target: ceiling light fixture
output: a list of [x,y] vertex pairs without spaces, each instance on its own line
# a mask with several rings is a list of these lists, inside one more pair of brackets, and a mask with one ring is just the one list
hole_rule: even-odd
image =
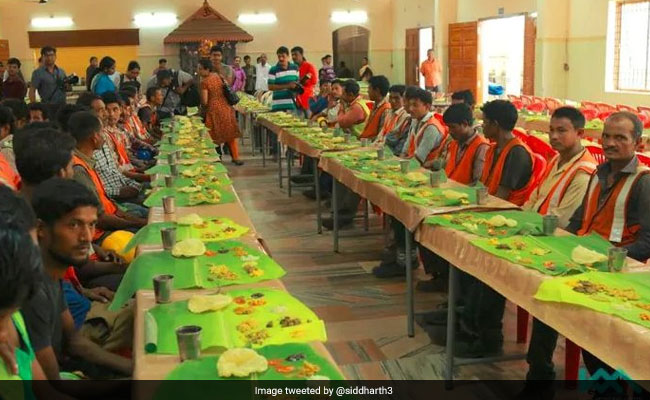
[[73,20],[69,17],[51,17],[47,18],[33,18],[31,21],[31,25],[36,28],[50,28],[69,27],[73,25]]
[[139,13],[134,16],[134,21],[135,25],[141,28],[166,27],[175,25],[177,22],[177,18],[176,14],[172,13]]
[[271,24],[276,22],[278,17],[273,13],[256,13],[254,14],[240,14],[238,17],[238,22],[245,24]]
[[366,11],[334,11],[331,16],[331,21],[335,23],[364,23],[368,21],[368,16]]

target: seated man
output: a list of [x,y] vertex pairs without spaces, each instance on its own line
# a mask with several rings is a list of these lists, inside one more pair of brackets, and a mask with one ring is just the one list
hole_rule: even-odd
[[44,104],[39,102],[35,103],[31,103],[28,105],[29,113],[29,123],[36,122],[43,122],[48,121],[47,109]]
[[391,105],[386,99],[390,86],[389,80],[384,75],[380,75],[376,76],[373,76],[369,81],[368,93],[370,100],[374,102],[374,106],[363,129],[360,138],[371,139],[375,139],[379,134],[384,126],[389,114],[391,110]]
[[160,129],[160,122],[157,113],[158,108],[162,105],[163,99],[162,92],[159,87],[152,87],[147,89],[145,96],[146,98],[146,103],[140,107],[137,113],[138,116],[147,131],[155,140],[159,140],[162,136],[162,133]]
[[[345,132],[359,137],[369,119],[370,111],[359,94],[359,86],[354,80],[349,80],[343,83],[343,94],[342,98],[344,106],[341,109],[337,118],[337,125]],[[343,186],[339,186],[338,196],[339,214],[339,228],[343,228],[352,224],[353,220],[358,208],[360,197],[355,193]],[[322,221],[323,227],[333,230],[333,217],[325,217]],[[323,174],[325,180],[331,180],[331,176]],[[331,184],[327,184],[327,188],[331,190]]]
[[[599,234],[616,246],[628,249],[628,257],[644,262],[650,257],[650,221],[647,216],[650,203],[650,176],[648,168],[641,165],[635,153],[643,130],[641,121],[633,113],[619,112],[611,115],[605,122],[602,137],[602,144],[606,159],[605,163],[598,165],[590,178],[578,177],[587,173],[579,166],[582,162],[596,164],[581,152],[575,153],[573,158],[566,162],[565,175],[571,170],[577,170],[575,177],[581,181],[583,197],[576,188],[572,194],[565,194],[562,203],[566,197],[573,203],[574,207],[559,207],[560,223],[568,224],[566,230],[578,235]],[[527,360],[530,367],[527,376],[528,381],[525,389],[518,398],[547,399],[552,398],[552,388],[549,384],[542,387],[531,381],[550,380],[556,379],[552,359],[558,337],[558,333],[535,318]],[[554,114],[551,124],[551,141],[556,135],[555,141],[558,145],[567,134],[559,133],[563,130],[570,132],[570,128],[561,124],[557,113],[568,114],[565,108],[559,108]],[[602,368],[611,374],[615,371],[588,352],[583,349],[583,362],[591,374]],[[553,195],[560,188],[553,188],[553,192],[543,197],[539,196],[538,201],[530,205],[541,213],[547,203],[552,207]],[[621,207],[626,218],[620,221],[616,219]],[[566,216],[572,209],[576,209],[569,220]],[[625,186],[630,180],[633,185]],[[542,190],[546,187],[551,185],[543,185]]]
[[331,90],[332,82],[327,80],[320,81],[320,90],[318,95],[311,98],[309,102],[309,108],[310,118],[321,113],[327,109],[329,103],[328,98]]
[[60,380],[60,370],[82,371],[85,375],[94,378],[130,377],[133,368],[131,360],[112,354],[86,338],[75,328],[74,323],[63,294],[61,281],[70,265],[80,265],[86,262],[97,219],[98,201],[91,191],[75,181],[54,178],[40,184],[33,194],[32,202],[38,221],[37,233],[44,269],[43,281],[39,283],[34,295],[23,309],[26,324],[37,358],[49,380]]
[[391,109],[381,130],[374,142],[375,145],[385,145],[390,148],[394,155],[399,155],[407,138],[411,120],[411,118],[405,106],[405,95],[406,87],[403,85],[392,85],[389,90],[389,101]]
[[457,91],[452,93],[451,100],[451,104],[465,104],[473,110],[475,105],[475,100],[473,94],[471,90],[463,90],[461,91]]
[[[486,103],[482,108],[484,118],[483,129],[485,137],[493,143],[487,151],[481,181],[487,187],[489,194],[510,202],[521,207],[531,192],[535,184],[532,174],[534,158],[530,149],[512,133],[518,118],[517,109],[509,102],[501,99]],[[460,327],[457,331],[455,351],[455,356],[465,358],[487,357],[501,354],[503,350],[502,320],[505,308],[505,298],[485,284],[473,277],[465,275],[461,281],[462,300],[466,306],[460,317]],[[446,326],[440,325],[440,331],[432,336],[439,339],[437,345],[446,341]]]
[[[21,131],[15,143],[16,153],[16,163],[22,179],[21,195],[30,201],[34,190],[40,183],[53,177],[72,179],[74,175],[73,162],[73,151],[75,147],[75,139],[70,135],[50,128],[48,129],[33,129]],[[114,291],[118,286],[127,265],[121,260],[102,262],[107,259],[108,255],[98,247],[96,255],[94,249],[90,249],[93,254],[91,261],[72,272],[73,278],[77,279],[76,274],[78,273],[80,282],[86,286],[92,288],[105,286]],[[93,292],[89,292],[94,299]]]
[[104,184],[95,168],[96,164],[94,156],[104,145],[104,138],[101,133],[101,121],[91,112],[78,112],[70,118],[70,131],[76,142],[73,158],[74,167],[74,179],[90,189],[96,196],[99,201],[98,211],[99,217],[93,241],[99,243],[109,234],[102,231],[127,230],[134,232],[147,224],[146,219],[119,210],[115,204],[108,196]]
[[123,114],[121,122],[123,129],[129,134],[131,138],[137,139],[134,150],[138,150],[140,148],[144,148],[150,151],[154,152],[153,144],[157,141],[146,129],[144,125],[138,116],[137,111],[137,95],[134,88],[128,88],[131,89],[120,93],[123,97],[124,104],[123,109]]
[[[2,179],[3,183],[12,186],[16,189],[19,180],[14,182],[14,177],[17,176],[16,172],[13,148],[13,135],[16,130],[15,125],[15,119],[12,110],[8,107],[0,105],[0,179]],[[2,164],[6,164],[6,172],[3,173]]]
[[29,121],[29,110],[27,105],[24,100],[20,99],[11,98],[3,100],[1,104],[11,109],[14,117],[14,126],[16,130],[22,129]]
[[[449,107],[442,117],[449,130],[449,134],[453,139],[449,145],[447,156],[446,173],[448,178],[465,185],[475,185],[482,176],[486,153],[489,147],[488,141],[473,128],[474,119],[472,109],[463,103],[458,103]],[[443,259],[423,246],[419,246],[419,250],[425,271],[434,277],[430,280],[417,282],[416,288],[421,291],[428,292],[438,292],[447,289],[449,264]]]
[[[431,93],[419,88],[408,88],[407,96],[409,111],[412,118],[408,135],[401,152],[402,158],[416,158],[424,168],[429,168],[434,161],[440,157],[444,141],[446,136],[444,127],[433,115],[431,111],[432,97]],[[406,227],[397,220],[391,219],[394,238],[394,243],[385,250],[380,265],[373,269],[373,274],[378,278],[387,278],[406,275],[406,257],[410,257],[414,268],[417,268],[417,250],[413,248],[410,255],[406,255],[405,244]]]

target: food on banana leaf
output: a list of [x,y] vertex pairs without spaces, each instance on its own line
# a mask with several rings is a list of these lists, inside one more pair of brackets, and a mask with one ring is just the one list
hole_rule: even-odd
[[206,251],[206,247],[202,241],[198,239],[191,239],[186,239],[176,243],[172,249],[172,255],[175,257],[195,257],[203,255]]
[[186,186],[188,187],[183,187],[178,189],[179,192],[184,193],[193,193],[200,192],[201,190],[201,186]]
[[466,193],[456,191],[452,190],[446,190],[442,192],[442,195],[446,198],[450,200],[459,200],[468,199],[468,194]]
[[573,249],[571,255],[571,259],[576,263],[583,265],[592,265],[596,263],[603,262],[609,260],[607,256],[592,250],[586,248],[582,246],[578,246]]
[[510,227],[516,227],[517,225],[517,221],[513,219],[509,219],[501,215],[496,215],[486,221],[487,224],[493,227],[501,227],[505,226]]
[[200,170],[199,168],[195,169],[190,169],[188,168],[181,172],[182,175],[186,177],[191,178],[196,176],[200,174]]
[[246,377],[254,373],[263,372],[268,369],[268,363],[266,358],[260,355],[253,349],[242,348],[228,349],[220,356],[217,365],[218,372],[220,377]]
[[425,182],[429,179],[428,178],[424,173],[415,171],[417,172],[410,172],[406,174],[406,179],[412,182]]
[[213,265],[209,267],[209,274],[216,277],[217,279],[230,280],[236,280],[238,277],[238,275],[230,270],[226,265]]
[[224,308],[229,305],[232,301],[232,297],[226,295],[220,294],[215,295],[196,295],[191,297],[188,302],[188,310],[193,313],[202,313],[208,311],[217,311]]
[[530,251],[531,254],[539,256],[542,256],[547,254],[551,252],[550,251],[545,249],[539,248],[535,248]]
[[177,224],[182,225],[202,225],[204,222],[203,218],[201,218],[198,214],[194,213],[192,213],[180,218],[177,220]]

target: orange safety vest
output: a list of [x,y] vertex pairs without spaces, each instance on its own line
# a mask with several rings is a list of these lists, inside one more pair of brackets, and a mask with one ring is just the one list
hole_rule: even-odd
[[4,184],[16,192],[20,188],[21,184],[21,179],[19,175],[15,172],[5,157],[0,153],[0,184]]
[[599,206],[599,200],[601,189],[597,172],[593,172],[587,193],[583,202],[583,220],[581,228],[577,231],[577,235],[582,236],[594,231],[616,245],[624,246],[634,242],[641,228],[640,224],[627,226],[627,207],[632,189],[638,180],[644,175],[650,172],[648,168],[640,165],[636,172],[620,179],[605,200],[603,204]]
[[76,155],[73,155],[73,166],[81,166],[87,172],[94,184],[98,195],[101,202],[104,208],[104,213],[111,215],[115,214],[117,210],[117,206],[109,198],[106,193],[103,185],[100,179],[95,170],[88,165],[85,161]]
[[113,135],[109,130],[105,131],[111,140],[114,145],[115,150],[118,156],[119,165],[121,166],[131,163],[127,153],[126,149],[120,140]]
[[456,140],[452,140],[448,148],[448,160],[446,168],[446,174],[450,180],[451,179],[462,184],[468,184],[472,183],[473,168],[475,155],[480,146],[488,143],[484,137],[478,134],[476,134],[468,146],[460,161],[456,164],[457,155],[459,148],[459,144]]
[[430,151],[425,161],[429,161],[437,158],[440,154],[443,149],[444,149],[447,137],[447,133],[446,130],[435,116],[432,115],[418,131],[407,140],[409,140],[407,157],[414,157],[416,149],[419,145],[423,137],[424,132],[426,128],[432,125],[436,127],[442,136],[441,140],[439,145]]
[[394,112],[394,114],[390,117],[388,121],[385,122],[384,126],[381,130],[379,134],[382,138],[384,137],[394,129],[401,116],[403,116],[406,111],[403,109],[401,109],[401,112]]
[[[490,195],[496,195],[501,180],[506,159],[510,151],[517,146],[522,146],[530,156],[531,160],[531,166],[534,167],[535,158],[532,152],[519,138],[515,137],[508,142],[502,151],[493,168],[494,157],[496,150],[496,143],[492,144],[487,152],[481,181],[487,188]],[[510,196],[506,200],[518,206],[523,205],[531,191],[531,186],[536,183],[531,171],[531,176],[529,181],[523,188],[511,192]]]
[[[558,207],[571,183],[578,172],[583,171],[591,175],[596,169],[597,163],[591,153],[585,149],[580,157],[569,167],[565,171],[555,184],[550,190],[545,199],[537,211],[542,215],[547,215],[549,211]],[[538,196],[541,185],[548,177],[550,173],[559,160],[559,155],[556,155],[547,166],[547,168],[539,182],[537,190]]]
[[374,108],[370,114],[364,129],[361,134],[360,138],[374,138],[378,135],[382,128],[380,125],[381,115],[392,106],[387,102],[385,102],[378,107]]

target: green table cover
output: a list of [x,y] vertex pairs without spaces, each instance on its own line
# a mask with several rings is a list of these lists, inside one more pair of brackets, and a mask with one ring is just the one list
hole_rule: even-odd
[[[200,193],[202,193],[207,197],[203,199],[192,197],[199,193],[184,193],[178,190],[178,188],[168,188],[156,188],[145,200],[143,204],[147,207],[163,206],[163,197],[170,196],[175,196],[175,205],[178,207],[194,206],[204,204],[225,204],[233,202],[237,199],[231,187],[203,187]],[[219,201],[213,201],[213,197],[206,191],[218,191],[220,195]]]
[[[233,184],[227,174],[221,173],[209,177],[203,176],[192,178],[188,178],[180,176],[174,179],[173,188],[179,188],[193,186],[217,187],[221,187]],[[164,177],[161,177],[151,183],[152,187],[165,187],[165,181]]]
[[127,252],[139,245],[162,245],[161,230],[164,228],[177,227],[176,237],[178,241],[190,238],[200,239],[205,242],[209,242],[225,240],[237,238],[242,236],[248,232],[249,228],[237,224],[229,218],[221,217],[214,218],[203,218],[207,223],[203,226],[180,225],[175,222],[162,222],[149,224],[142,228],[134,235],[126,246],[123,252]]
[[[472,244],[491,254],[522,266],[534,269],[544,274],[553,276],[560,275],[581,273],[590,270],[587,266],[577,264],[571,260],[571,253],[574,248],[580,245],[606,255],[611,245],[597,234],[583,237],[573,236],[515,236],[504,238],[482,238],[471,240]],[[607,270],[607,266],[607,262],[594,264],[593,269]],[[497,249],[498,245],[507,245],[511,249]],[[532,253],[539,250],[538,254]]]
[[[182,174],[182,172],[188,170],[196,170],[197,168],[201,168],[200,175],[210,175],[220,173],[226,173],[228,172],[226,168],[222,163],[214,161],[213,162],[203,161],[199,161],[190,165],[179,165],[179,170]],[[171,172],[169,165],[164,164],[160,164],[150,168],[144,172],[148,174],[160,174],[169,175]]]
[[[235,301],[222,310],[197,314],[191,313],[187,308],[188,300],[158,305],[148,311],[154,318],[158,334],[155,346],[157,354],[178,354],[178,350],[175,329],[185,325],[196,325],[202,327],[201,340],[202,349],[216,347],[231,348],[248,347],[259,348],[264,346],[291,343],[306,343],[314,341],[327,341],[324,322],[312,311],[308,307],[285,291],[268,289],[245,289],[227,292]],[[269,336],[262,340],[253,342],[242,331],[242,323],[253,323],[253,327],[248,333],[265,333]],[[282,327],[279,321],[286,317],[300,320],[300,325]],[[257,306],[237,304],[238,297],[247,302],[254,300],[264,300],[265,304]],[[234,311],[244,309],[253,310],[250,314],[239,315]],[[254,299],[250,295],[263,295]],[[150,343],[146,348],[153,348]]]
[[[280,373],[271,364],[265,372],[257,373],[245,378],[225,378],[219,377],[217,367],[218,356],[210,356],[197,360],[187,361],[177,366],[165,379],[170,380],[253,380],[298,380],[306,378],[297,374],[306,361],[317,366],[321,369],[315,375],[326,377],[332,380],[345,380],[333,364],[318,354],[310,345],[301,343],[291,343],[289,344],[266,346],[255,351],[272,363],[279,362],[281,366],[288,366],[293,367],[294,371],[287,373]],[[302,360],[294,361],[287,361],[287,357],[298,354],[305,356]]]
[[[139,255],[130,265],[123,277],[110,307],[111,310],[117,310],[127,302],[138,290],[153,289],[153,276],[169,274],[174,275],[174,289],[205,288],[213,288],[224,286],[255,283],[280,278],[286,273],[273,259],[260,251],[236,241],[223,241],[216,243],[207,243],[206,248],[216,254],[210,256],[206,255],[190,258],[181,258],[173,257],[170,251],[152,252],[146,252]],[[256,257],[257,267],[264,271],[263,275],[255,277],[250,276],[244,269],[245,257]],[[222,264],[237,276],[229,279],[221,279],[209,272],[210,266],[221,266]],[[237,250],[244,249],[246,256],[237,256]]]
[[[582,306],[603,313],[616,316],[639,325],[650,328],[650,273],[622,273],[588,272],[583,274],[567,277],[557,278],[545,281],[541,284],[535,296],[536,299],[543,301],[564,303]],[[604,285],[605,289],[593,294],[580,293],[573,289],[579,281],[590,282],[597,285]],[[615,291],[613,296],[608,293],[606,288],[628,292],[632,290],[637,295],[637,299],[621,296],[617,296]]]
[[[426,218],[424,222],[431,225],[437,225],[453,229],[468,232],[483,237],[509,237],[519,234],[524,229],[530,229],[532,233],[541,232],[542,226],[542,216],[538,213],[514,210],[505,211],[487,212],[468,212],[431,216]],[[480,222],[491,218],[498,215],[517,221],[517,225],[511,228],[507,226],[495,228]],[[473,225],[476,225],[476,230]]]

